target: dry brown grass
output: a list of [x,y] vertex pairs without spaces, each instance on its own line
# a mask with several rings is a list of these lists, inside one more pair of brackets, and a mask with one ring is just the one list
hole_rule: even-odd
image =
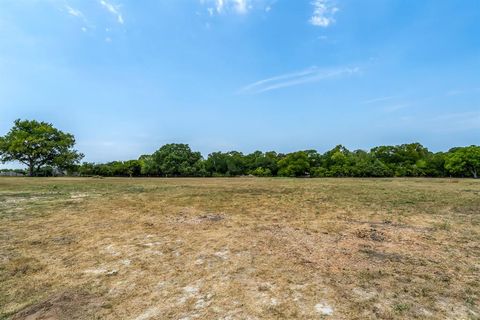
[[0,178],[0,318],[27,319],[308,319],[328,318],[335,319],[412,319],[480,319],[480,182],[471,180],[427,179],[268,179],[246,178],[218,179],[132,179],[54,178],[48,179]]

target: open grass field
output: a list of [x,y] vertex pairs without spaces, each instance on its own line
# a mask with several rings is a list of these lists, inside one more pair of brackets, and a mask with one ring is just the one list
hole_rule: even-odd
[[184,179],[0,178],[0,319],[293,319],[376,319],[480,319],[480,182],[474,180],[442,179],[262,179],[258,178]]

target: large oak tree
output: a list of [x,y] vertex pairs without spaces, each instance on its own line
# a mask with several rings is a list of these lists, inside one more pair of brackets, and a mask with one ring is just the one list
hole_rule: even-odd
[[14,161],[18,161],[28,166],[30,177],[43,166],[50,166],[62,169],[66,169],[77,163],[83,158],[84,155],[73,149],[76,140],[72,134],[62,132],[49,123],[32,120],[24,120],[16,119],[12,128],[6,135],[0,138],[0,161],[4,162]]
[[466,176],[470,175],[474,178],[478,178],[480,171],[480,146],[471,145],[473,146],[456,148],[450,151],[446,158],[445,163],[445,168],[451,172],[455,174],[466,175]]

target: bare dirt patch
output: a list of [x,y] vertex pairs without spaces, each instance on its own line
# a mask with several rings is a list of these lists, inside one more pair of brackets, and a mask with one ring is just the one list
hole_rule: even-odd
[[94,296],[88,293],[80,291],[67,291],[50,297],[43,301],[34,304],[20,311],[13,315],[12,320],[19,320],[23,319],[27,320],[60,319],[85,319],[89,316],[93,316],[101,307],[101,300]]

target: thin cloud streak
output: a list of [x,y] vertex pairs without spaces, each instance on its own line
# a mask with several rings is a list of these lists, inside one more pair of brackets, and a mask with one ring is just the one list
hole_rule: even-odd
[[113,15],[115,16],[119,24],[124,24],[124,20],[122,15],[118,8],[118,6],[116,6],[110,3],[105,0],[100,0],[100,4],[108,11]]
[[391,100],[396,98],[399,96],[385,96],[387,97],[382,97],[366,100],[361,102],[361,104],[370,104],[380,102]]
[[64,6],[64,8],[68,14],[74,17],[82,20],[84,24],[85,25],[81,27],[81,29],[83,32],[87,32],[87,30],[93,28],[93,27],[88,20],[83,12],[78,9],[75,8],[66,3]]
[[360,71],[359,67],[351,68],[323,69],[320,69],[313,67],[302,71],[281,75],[257,81],[242,88],[237,92],[240,94],[257,94],[273,90],[319,81],[324,79],[354,74]]
[[72,7],[68,5],[65,5],[65,7],[68,13],[73,16],[82,18],[84,17],[83,13],[79,10]]

